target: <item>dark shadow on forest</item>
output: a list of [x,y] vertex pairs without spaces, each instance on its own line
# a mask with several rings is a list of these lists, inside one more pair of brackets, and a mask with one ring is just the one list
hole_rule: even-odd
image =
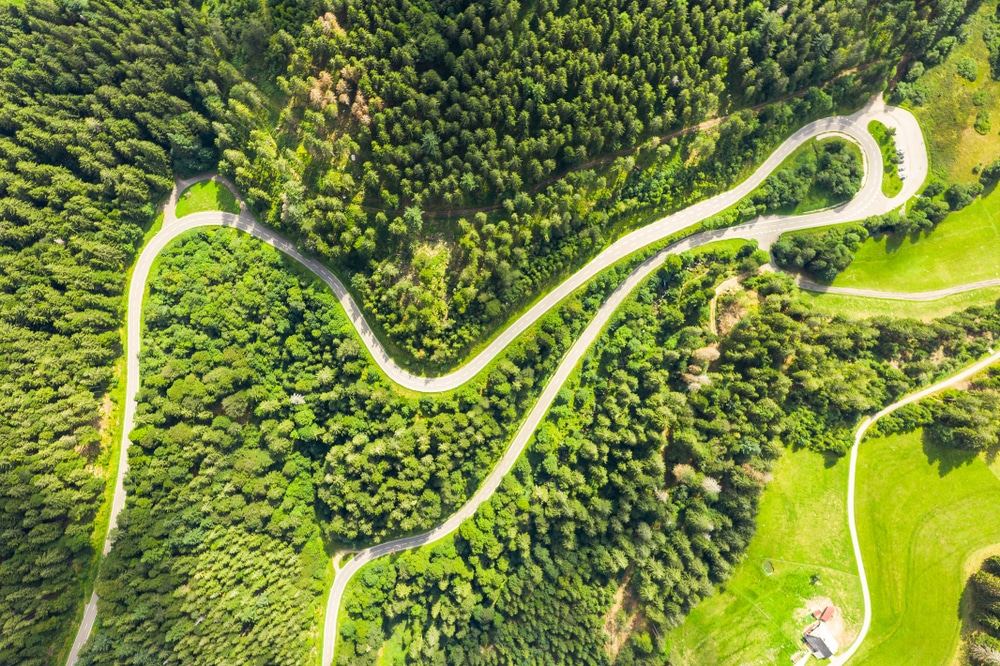
[[942,478],[951,472],[962,467],[970,464],[978,458],[977,452],[948,448],[936,443],[930,433],[925,429],[922,434],[922,442],[923,450],[929,464],[937,467],[938,474]]

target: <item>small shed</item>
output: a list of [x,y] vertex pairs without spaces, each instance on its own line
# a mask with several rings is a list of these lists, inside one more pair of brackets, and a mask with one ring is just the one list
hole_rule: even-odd
[[803,639],[813,655],[819,658],[826,659],[832,657],[839,650],[839,645],[822,620],[812,623],[803,633]]

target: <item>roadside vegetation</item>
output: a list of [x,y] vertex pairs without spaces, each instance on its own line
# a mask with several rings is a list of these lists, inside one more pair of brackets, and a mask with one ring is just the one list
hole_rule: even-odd
[[857,658],[864,664],[896,663],[918,659],[934,663],[958,663],[990,664],[988,653],[1000,622],[993,619],[992,594],[1000,601],[1000,588],[991,589],[992,553],[1000,552],[1000,526],[991,517],[1000,498],[1000,477],[987,463],[995,462],[1000,434],[1000,371],[995,366],[977,376],[964,388],[950,389],[903,408],[877,422],[870,432],[874,439],[862,443],[858,474],[858,521],[861,544],[872,589],[874,619],[872,629]]
[[[856,658],[860,664],[953,663],[970,657],[974,664],[990,665],[1000,623],[994,618],[1000,594],[996,552],[1000,552],[1000,527],[990,518],[1000,497],[1000,475],[986,464],[995,457],[1000,429],[1000,370],[993,368],[974,379],[966,390],[951,389],[879,420],[860,449],[858,487],[858,522],[873,601],[874,624]],[[842,648],[856,635],[863,611],[845,519],[847,461],[823,461],[815,455],[804,451],[784,454],[774,468],[775,477],[763,495],[757,533],[750,544],[747,558],[716,597],[702,602],[670,636],[670,664],[777,663],[797,652],[807,598],[825,595],[841,610],[836,582],[849,577]],[[834,567],[807,578],[811,568]],[[839,549],[828,550],[839,534]],[[826,588],[833,573],[833,593]]]
[[[904,2],[831,2],[772,9],[760,3],[696,11],[704,20],[686,21],[683,7],[651,5],[630,13],[622,1],[610,0],[557,11],[554,2],[531,6],[472,4],[451,14],[396,4],[351,5],[346,18],[332,14],[303,28],[281,85],[285,106],[275,124],[258,96],[241,98],[247,109],[224,126],[222,172],[232,176],[262,221],[298,236],[303,245],[346,275],[366,309],[418,371],[436,371],[453,366],[553,283],[584,263],[624,230],[728,188],[802,123],[843,107],[856,108],[876,89],[904,49],[931,50],[959,27],[964,13],[950,0],[936,0],[930,20],[905,19]],[[423,282],[412,266],[421,242],[439,246],[448,266],[444,281]],[[244,5],[221,3],[232,20],[227,29],[246,40],[266,18]],[[682,129],[721,118],[709,131],[676,134]],[[718,53],[745,53],[747,57],[718,57]],[[660,40],[660,30],[678,37]]]
[[[727,187],[805,120],[860,103],[905,51],[941,48],[963,19],[950,0],[929,0],[930,19],[898,19],[907,2],[821,2],[779,11],[757,3],[701,11],[651,5],[636,16],[622,1],[595,2],[564,11],[555,4],[467,3],[461,11],[402,3],[298,3],[131,1],[0,3],[0,264],[0,379],[4,407],[0,412],[0,525],[0,663],[52,664],[83,601],[84,579],[93,569],[96,518],[108,475],[101,406],[114,385],[126,270],[174,177],[222,169],[236,180],[262,219],[335,267],[370,298],[361,303],[402,354],[422,369],[449,367],[556,279],[594,254],[620,229]],[[142,399],[152,410],[138,443],[123,534],[101,582],[107,625],[99,628],[87,659],[105,662],[167,660],[173,653],[221,662],[239,658],[303,663],[316,639],[301,633],[321,577],[316,550],[296,562],[291,554],[318,544],[309,516],[280,513],[308,503],[308,483],[344,468],[358,475],[347,505],[316,480],[316,502],[344,522],[319,527],[324,546],[356,530],[360,539],[421,526],[466,492],[466,478],[438,478],[442,491],[419,475],[468,468],[480,475],[496,453],[475,437],[503,438],[478,422],[480,409],[508,428],[533,387],[530,366],[552,362],[581,313],[541,325],[535,357],[483,380],[493,393],[453,397],[470,415],[471,430],[461,459],[409,461],[411,449],[368,447],[397,422],[380,411],[385,392],[330,388],[334,410],[364,403],[364,419],[346,421],[329,451],[310,439],[319,430],[302,405],[278,404],[240,384],[247,369],[213,337],[222,329],[235,338],[255,332],[288,345],[260,354],[261,384],[290,401],[301,378],[282,374],[312,347],[349,334],[304,328],[297,339],[282,326],[299,314],[294,294],[273,294],[266,282],[234,286],[259,319],[253,325],[193,296],[210,292],[220,304],[229,298],[216,281],[246,272],[241,263],[204,266],[206,285],[177,268],[176,283],[188,286],[192,301],[151,313],[177,325],[161,339],[175,359],[152,353],[145,362],[168,373],[149,377]],[[237,599],[239,627],[183,614],[230,582],[238,593],[212,607],[220,618]],[[302,592],[302,607],[280,609],[246,580],[258,574],[281,595]],[[241,524],[230,545],[254,556],[238,561],[211,550],[226,520]],[[305,579],[280,579],[260,562],[287,559]],[[405,396],[431,432],[436,402]],[[738,110],[710,131],[674,136],[675,131]],[[202,587],[171,572],[213,569]],[[325,462],[329,453],[331,469],[301,471],[299,457]],[[200,465],[234,481],[219,492]],[[222,492],[218,513],[192,502]],[[350,343],[333,365],[355,368]],[[397,501],[395,483],[422,494]],[[443,444],[414,437],[413,450]],[[376,512],[368,502],[375,486],[381,489]]]
[[214,180],[204,180],[196,183],[187,188],[179,195],[176,206],[176,214],[178,218],[194,213],[208,211],[220,211],[239,215],[240,209],[235,196],[225,185]]
[[981,3],[969,22],[967,37],[956,41],[950,54],[939,65],[919,58],[911,60],[903,80],[888,99],[893,103],[902,103],[914,113],[920,123],[931,158],[931,177],[946,183],[970,184],[977,181],[978,170],[995,160],[999,154],[997,133],[1000,128],[1000,69],[992,64],[998,62],[996,13],[998,3],[994,0],[987,0]]
[[[374,562],[354,578],[344,601],[337,664],[371,664],[388,638],[399,663],[424,663],[490,652],[500,661],[527,662],[554,653],[587,663],[663,664],[666,633],[732,575],[754,533],[757,500],[784,446],[840,455],[847,451],[860,417],[982,354],[1000,332],[1000,314],[994,309],[971,310],[928,325],[910,320],[877,319],[861,322],[817,316],[794,299],[790,277],[773,273],[754,274],[742,282],[747,290],[719,301],[719,339],[704,326],[710,287],[726,274],[715,263],[723,258],[705,255],[692,263],[668,265],[637,291],[561,393],[542,427],[498,492],[455,535],[432,546]],[[748,271],[761,257],[747,253],[743,265]],[[787,637],[775,649],[788,648]]]
[[[789,189],[801,191],[802,181],[808,184],[802,196],[789,197],[784,207],[769,205],[767,213],[797,215],[835,206],[851,200],[860,188],[863,175],[863,162],[860,148],[852,141],[834,137],[810,141],[795,151],[782,165],[782,170],[789,169],[793,177],[782,176],[788,183]],[[771,192],[766,195],[773,198],[775,194]]]
[[962,210],[950,213],[931,233],[881,234],[868,240],[857,249],[849,268],[835,278],[832,285],[908,292],[931,290],[987,279],[1000,277],[1000,254],[996,250],[1000,237],[1000,195],[994,191],[985,197],[979,197]]
[[1000,197],[995,187],[999,171],[994,165],[1000,157],[1000,140],[992,123],[1000,117],[1000,67],[1000,42],[996,2],[983,2],[971,20],[967,39],[956,41],[954,51],[938,65],[913,60],[889,101],[906,105],[918,119],[923,130],[931,160],[931,177],[920,197],[908,204],[906,214],[866,222],[872,237],[858,248],[852,264],[831,283],[838,286],[900,291],[916,291],[946,287],[1000,276],[1000,255],[994,249],[1000,235]]
[[201,89],[181,83],[190,79],[224,87],[211,68],[216,59],[210,32],[182,5],[169,15],[140,3],[91,0],[85,21],[77,14],[87,3],[27,3],[32,20],[19,18],[23,9],[0,3],[0,98],[4,99],[0,132],[0,423],[0,663],[33,666],[54,663],[83,604],[106,525],[105,492],[113,468],[115,365],[122,352],[120,336],[125,275],[159,202],[172,186],[174,169],[207,169],[216,158],[211,139],[199,130],[208,123]]
[[761,185],[739,202],[720,213],[701,222],[700,229],[722,228],[746,222],[765,214],[796,215],[834,206],[850,200],[860,188],[863,175],[863,165],[860,149],[853,142],[838,138],[829,138],[821,140],[810,140],[791,153]]
[[900,161],[894,137],[894,132],[882,123],[874,120],[868,124],[868,129],[877,142],[881,150],[883,166],[882,173],[882,190],[884,195],[888,197],[895,197],[902,189],[903,183],[899,175],[898,170]]
[[678,627],[666,635],[668,662],[675,666],[712,666],[718,664],[788,664],[792,656],[802,650],[801,633],[816,606],[834,605],[844,628],[843,639],[856,637],[863,614],[863,602],[846,517],[847,459],[802,449],[785,451],[774,465],[772,477],[763,493],[757,520],[757,531],[750,542],[745,558],[736,568],[731,579],[719,587],[715,595],[702,601]]
[[777,265],[785,270],[803,273],[821,282],[829,282],[850,265],[854,258],[854,254],[868,237],[868,232],[865,227],[857,224],[849,224],[832,227],[820,232],[796,233],[783,234],[770,250]]

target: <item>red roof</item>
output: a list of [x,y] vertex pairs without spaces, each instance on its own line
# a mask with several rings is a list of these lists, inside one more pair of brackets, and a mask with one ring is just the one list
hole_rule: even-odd
[[823,611],[821,617],[820,615],[820,620],[825,622],[830,620],[834,613],[834,608],[831,606],[827,606]]

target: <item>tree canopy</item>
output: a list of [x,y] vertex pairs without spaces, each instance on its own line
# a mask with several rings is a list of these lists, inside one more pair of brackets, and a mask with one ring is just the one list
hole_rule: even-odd
[[716,337],[703,324],[713,286],[737,256],[678,257],[638,289],[562,391],[523,457],[495,495],[449,539],[419,550],[376,561],[360,572],[344,600],[348,616],[338,640],[338,664],[372,664],[389,635],[400,664],[451,663],[661,664],[661,638],[695,604],[727,579],[753,534],[758,500],[774,461],[786,445],[845,454],[861,417],[983,354],[1000,332],[1000,312],[995,308],[975,309],[931,323],[883,318],[861,321],[819,316],[794,298],[789,277],[766,272],[743,279],[745,289],[722,306],[733,316]]
[[217,158],[205,109],[219,93],[214,37],[191,7],[170,2],[81,2],[0,3],[0,426],[0,654],[0,663],[30,665],[50,663],[83,599],[79,577],[91,571],[94,556],[90,536],[107,478],[109,432],[100,429],[109,416],[100,399],[113,385],[113,364],[122,352],[120,336],[126,270],[159,201],[171,188],[174,172],[209,169]]
[[[98,512],[110,465],[109,393],[115,389],[126,272],[174,177],[219,168],[234,178],[260,217],[345,275],[372,319],[407,359],[435,368],[448,366],[540,291],[653,212],[674,209],[727,187],[799,123],[864,99],[906,49],[926,59],[947,52],[967,8],[958,0],[853,1],[690,2],[499,3],[211,0],[197,4],[156,0],[27,0],[0,3],[0,457],[0,663],[45,664],[61,649],[94,563]],[[139,662],[177,650],[186,659],[295,662],[309,654],[322,547],[337,542],[372,541],[428,525],[469,493],[573,336],[614,281],[615,273],[547,320],[475,386],[436,401],[393,395],[334,316],[299,311],[311,287],[249,250],[214,248],[219,265],[198,261],[205,284],[175,266],[170,275],[189,295],[163,281],[155,290],[142,418],[122,533],[98,588],[112,614],[93,640],[89,660]],[[287,293],[238,287],[240,322],[210,302],[233,303],[225,288],[251,269],[272,271]],[[222,333],[280,341],[281,350],[247,350],[217,341]],[[188,613],[203,592],[216,601],[211,621]],[[727,113],[721,125],[704,132],[678,133],[685,126]],[[291,611],[259,593],[305,599]],[[322,408],[311,402],[317,390],[328,396]],[[207,518],[200,502],[220,500]],[[329,364],[343,372],[331,377],[319,371]],[[217,488],[207,470],[228,480]]]

